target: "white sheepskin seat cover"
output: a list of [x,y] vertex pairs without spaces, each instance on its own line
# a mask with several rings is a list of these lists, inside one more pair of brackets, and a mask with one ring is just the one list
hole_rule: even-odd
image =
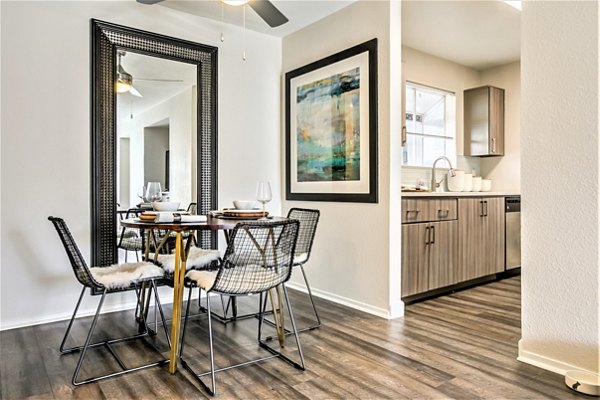
[[[188,256],[186,264],[186,270],[205,267],[214,261],[218,260],[220,256],[220,252],[217,250],[208,249],[203,249],[196,247],[191,247]],[[157,260],[165,271],[169,273],[174,273],[175,267],[175,256],[172,254],[159,254]],[[154,254],[150,253],[150,259],[154,259]]]
[[301,253],[295,255],[293,261],[293,265],[297,265],[302,264],[307,261],[308,257],[308,253]]
[[146,279],[157,278],[161,278],[165,275],[163,269],[151,263],[142,262],[130,263],[118,264],[106,267],[94,267],[90,268],[90,272],[95,280],[104,286],[109,289],[116,289],[129,287],[133,283]]
[[197,286],[205,290],[210,290],[213,286],[215,282],[218,272],[216,271],[198,271],[194,270],[190,271],[186,274],[186,277],[195,282]]

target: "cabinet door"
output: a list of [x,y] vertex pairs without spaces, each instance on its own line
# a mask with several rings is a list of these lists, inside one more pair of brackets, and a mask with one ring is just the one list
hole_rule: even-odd
[[486,270],[484,258],[482,233],[483,233],[484,204],[482,198],[466,198],[464,199],[458,199],[459,227],[458,261],[457,274],[458,281],[465,281],[479,277],[484,276]]
[[484,216],[481,220],[482,224],[481,229],[481,236],[483,240],[482,247],[484,258],[483,263],[484,267],[483,271],[484,275],[488,275],[500,272],[504,270],[505,258],[505,219],[504,198],[484,198]]
[[430,228],[428,224],[408,224],[402,226],[402,297],[424,292],[428,289],[428,252],[429,248],[428,241]]
[[429,290],[447,286],[454,284],[458,282],[457,270],[458,230],[458,221],[449,221],[447,222],[439,222],[430,224],[429,264]]
[[489,132],[490,140],[488,144],[489,146],[489,155],[504,155],[504,90],[494,87],[489,87]]

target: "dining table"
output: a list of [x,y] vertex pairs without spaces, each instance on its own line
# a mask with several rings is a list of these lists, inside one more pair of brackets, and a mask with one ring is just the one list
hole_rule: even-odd
[[[250,221],[246,218],[224,218],[208,215],[205,222],[155,222],[151,220],[143,220],[139,218],[131,218],[120,221],[121,225],[125,227],[149,231],[152,236],[155,230],[167,231],[167,238],[171,232],[175,233],[175,266],[173,278],[173,310],[171,330],[171,343],[169,369],[170,373],[176,373],[180,342],[180,336],[184,283],[186,272],[186,263],[193,237],[191,233],[204,230],[223,231],[227,242],[229,242],[230,233],[238,223]],[[148,260],[151,241],[147,239],[145,255]],[[269,217],[269,221],[286,220],[286,217]],[[155,254],[158,254],[162,242],[155,250]],[[185,244],[183,238],[187,234],[188,239]],[[279,329],[283,329],[282,325]]]

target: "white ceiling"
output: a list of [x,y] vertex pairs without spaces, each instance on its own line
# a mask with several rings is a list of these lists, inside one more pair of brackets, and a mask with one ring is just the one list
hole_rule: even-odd
[[422,1],[402,1],[402,43],[407,46],[475,69],[484,69],[520,60],[520,12],[499,0],[477,1]]
[[[273,0],[272,2],[290,21],[276,28],[272,28],[257,15],[250,7],[246,6],[246,27],[251,30],[278,37],[284,37],[317,21],[353,3],[356,0],[305,0],[301,1],[295,0]],[[225,5],[219,0],[183,0],[164,0],[157,5],[167,7],[191,14],[215,20],[221,21],[221,11],[223,8],[223,23],[243,26],[243,6],[235,6]]]

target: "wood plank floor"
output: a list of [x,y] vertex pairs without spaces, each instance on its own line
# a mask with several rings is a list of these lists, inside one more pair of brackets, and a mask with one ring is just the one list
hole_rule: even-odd
[[[517,361],[517,342],[520,337],[520,277],[515,277],[409,306],[404,318],[389,321],[322,300],[318,304],[323,322],[323,328],[300,334],[308,370],[302,372],[277,359],[217,374],[218,399],[329,399],[336,398],[353,399],[426,399],[558,399],[581,398],[567,388],[560,376]],[[69,383],[79,355],[59,355],[58,347],[67,322],[61,322],[0,332],[1,358],[0,381],[2,399],[186,399],[207,397],[187,371],[169,375],[165,367],[157,367],[135,373],[75,388]],[[217,367],[262,353],[255,344],[256,320],[245,320],[231,325],[214,324]],[[186,340],[186,354],[196,368],[206,368],[206,316],[200,316],[191,321]],[[117,345],[117,350],[131,366],[157,356],[143,343]],[[103,350],[92,350],[82,371],[83,377],[117,367],[114,362]],[[131,326],[131,313],[119,312],[100,317],[99,327],[113,332]],[[311,310],[305,294],[290,291],[298,323],[305,326]],[[74,329],[74,340],[83,342],[87,318]],[[241,303],[242,311],[252,309],[255,299],[247,299]],[[156,337],[156,344],[168,354],[163,335]],[[99,329],[98,337],[106,333]]]

